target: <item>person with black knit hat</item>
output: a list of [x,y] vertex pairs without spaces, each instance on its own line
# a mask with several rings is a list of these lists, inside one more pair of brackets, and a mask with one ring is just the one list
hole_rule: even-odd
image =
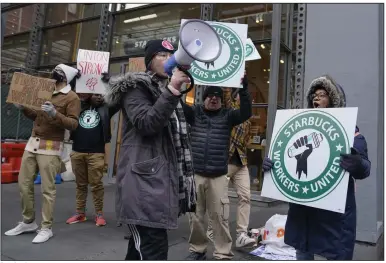
[[[105,101],[111,106],[120,105],[123,117],[122,141],[119,158],[116,177],[116,211],[118,224],[127,224],[131,233],[129,239],[126,260],[167,260],[168,252],[168,230],[177,228],[177,220],[180,215],[195,211],[196,201],[196,194],[191,149],[184,112],[180,101],[181,95],[180,90],[183,83],[188,83],[189,79],[182,71],[176,70],[170,79],[164,70],[164,65],[167,60],[174,52],[174,48],[167,40],[153,40],[148,42],[145,48],[145,58],[146,72],[134,73],[127,73],[123,76],[109,78],[106,90]],[[104,80],[108,79],[105,75]]]
[[240,90],[239,94],[240,98],[240,109],[222,108],[222,102],[223,92],[221,87],[211,86],[207,87],[203,95],[204,105],[198,105],[192,106],[184,105],[184,111],[188,121],[191,126],[191,134],[193,158],[196,185],[197,189],[197,206],[196,213],[191,213],[190,220],[190,226],[191,230],[189,242],[190,246],[190,254],[188,260],[206,260],[207,241],[206,232],[204,226],[205,215],[207,211],[212,224],[213,232],[214,254],[214,259],[225,260],[230,259],[234,256],[231,250],[232,244],[232,239],[230,234],[228,218],[229,218],[228,180],[226,176],[228,173],[228,155],[232,128],[248,120],[252,114],[252,107],[251,98],[248,91],[248,82],[245,75],[242,81],[243,86]]

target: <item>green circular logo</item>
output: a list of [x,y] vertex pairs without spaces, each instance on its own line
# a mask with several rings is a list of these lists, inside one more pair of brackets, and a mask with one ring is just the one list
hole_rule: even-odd
[[213,23],[212,26],[215,30],[219,36],[220,40],[222,44],[222,52],[219,58],[213,62],[209,63],[205,63],[196,61],[192,63],[190,71],[194,79],[198,80],[204,84],[202,85],[208,85],[221,83],[226,81],[230,79],[239,71],[242,66],[244,62],[245,51],[244,49],[242,40],[239,37],[232,29],[226,26],[217,23]]
[[253,51],[253,47],[249,44],[246,44],[246,57],[247,57],[251,55]]
[[79,120],[79,123],[82,127],[86,129],[90,129],[94,128],[98,125],[100,121],[100,117],[98,113],[94,110],[87,110],[81,113]]
[[283,125],[272,142],[270,149],[270,158],[274,163],[274,167],[271,171],[273,181],[280,192],[288,198],[294,201],[306,203],[318,200],[330,194],[338,185],[341,181],[346,171],[339,165],[341,153],[350,153],[350,148],[349,141],[345,130],[338,120],[331,115],[321,111],[313,110],[298,114],[293,117]]

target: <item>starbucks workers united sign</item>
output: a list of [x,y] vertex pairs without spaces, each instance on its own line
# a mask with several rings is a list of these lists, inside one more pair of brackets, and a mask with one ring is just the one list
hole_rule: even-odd
[[[248,25],[243,24],[208,22],[215,30],[219,36],[222,47],[222,52],[218,59],[211,63],[206,63],[195,61],[191,66],[190,72],[195,80],[195,85],[208,85],[226,87],[231,87],[240,88],[240,81],[244,74],[245,64],[246,48],[245,48],[247,36]],[[187,20],[182,19],[181,25]],[[212,43],[202,43],[204,44],[211,44]]]
[[262,196],[342,213],[345,211],[347,188],[349,177],[347,172],[339,166],[340,154],[349,153],[353,144],[357,113],[357,108],[343,108],[339,109],[318,109],[296,110],[277,110],[276,118],[268,157],[274,162],[274,168],[265,174],[262,192]]

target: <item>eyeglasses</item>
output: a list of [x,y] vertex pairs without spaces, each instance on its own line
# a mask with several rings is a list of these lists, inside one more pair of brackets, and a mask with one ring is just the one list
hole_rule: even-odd
[[221,96],[217,94],[209,94],[207,97],[211,99],[211,98],[216,97],[217,98],[221,98]]
[[328,94],[324,92],[323,92],[316,94],[317,93],[311,95],[312,100],[316,99],[318,97],[320,99],[329,97],[328,96]]

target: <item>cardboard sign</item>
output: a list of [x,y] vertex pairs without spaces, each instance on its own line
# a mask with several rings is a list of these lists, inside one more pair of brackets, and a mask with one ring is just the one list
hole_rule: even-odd
[[[222,46],[222,52],[218,59],[211,63],[205,63],[196,61],[192,63],[190,71],[195,81],[195,85],[204,85],[226,87],[240,88],[240,81],[244,74],[245,64],[245,48],[247,36],[248,26],[247,24],[224,23],[217,22],[205,21],[208,23],[214,28],[220,38]],[[188,20],[182,19],[181,24],[182,25]]]
[[245,51],[245,61],[256,60],[261,59],[261,57],[252,41],[249,37],[246,42]]
[[130,58],[129,61],[128,68],[128,72],[145,72],[146,70],[145,62],[144,61],[144,57],[138,57],[134,58]]
[[273,169],[265,174],[261,196],[341,213],[345,212],[346,199],[349,175],[340,165],[340,154],[350,152],[353,145],[358,108],[328,108],[324,109],[277,110],[269,153],[269,157],[274,163]]
[[55,89],[56,81],[52,79],[37,77],[22,73],[17,72],[13,74],[13,76],[8,95],[6,102],[8,103],[19,104],[26,107],[37,110],[40,110],[42,105],[47,101],[51,100],[53,92]]
[[76,93],[85,93],[104,94],[106,93],[104,84],[101,79],[102,73],[104,72],[108,72],[109,58],[110,55],[109,52],[104,52],[89,50],[79,49],[77,59],[77,67],[81,72],[81,76],[76,82]]

